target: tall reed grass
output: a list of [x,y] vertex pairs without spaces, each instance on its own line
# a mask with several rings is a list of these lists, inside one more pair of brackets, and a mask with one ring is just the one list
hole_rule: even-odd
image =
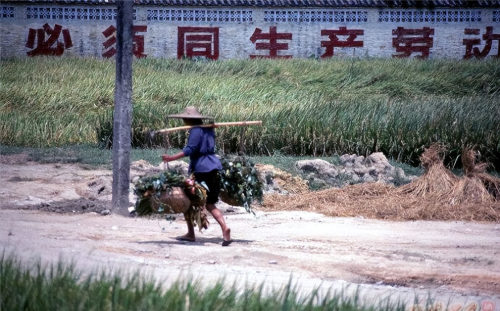
[[23,264],[17,257],[3,253],[0,259],[0,310],[69,310],[73,311],[84,310],[187,310],[191,311],[204,310],[251,310],[307,310],[311,311],[330,310],[402,310],[406,310],[403,303],[387,299],[375,305],[360,302],[359,292],[350,293],[330,291],[325,293],[316,290],[307,295],[299,293],[299,288],[290,281],[281,288],[270,289],[262,283],[258,286],[241,286],[224,282],[223,279],[210,285],[202,284],[200,280],[187,279],[174,281],[171,285],[165,286],[151,275],[145,275],[138,272],[132,273],[97,271],[85,273],[76,269],[74,263],[59,262],[51,265],[42,265],[39,261],[32,264]]
[[[203,113],[214,116],[218,122],[242,120],[263,120],[263,127],[247,127],[244,138],[245,153],[252,154],[327,155],[350,153],[366,154],[381,150],[389,157],[414,164],[425,147],[437,141],[447,144],[451,157],[458,157],[463,146],[474,146],[486,160],[500,163],[500,61],[493,59],[482,61],[383,59],[281,60],[238,60],[207,62],[184,60],[146,59],[133,61],[133,143],[136,147],[166,144],[163,136],[151,141],[147,132],[179,124],[165,118],[168,114],[177,113],[190,104],[198,106]],[[114,94],[114,60],[63,58],[41,58],[1,60],[0,77],[0,143],[9,145],[38,147],[85,143],[99,144],[110,148]],[[235,152],[240,146],[240,127],[218,128],[217,145],[221,150]],[[181,147],[185,141],[185,133],[169,134],[168,143],[174,147]]]

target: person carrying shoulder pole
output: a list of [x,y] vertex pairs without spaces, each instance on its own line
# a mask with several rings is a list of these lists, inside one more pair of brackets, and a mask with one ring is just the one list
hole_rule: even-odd
[[[187,144],[180,153],[172,155],[164,154],[162,158],[164,162],[174,161],[186,156],[190,157],[189,168],[189,173],[193,173],[197,182],[201,184],[203,181],[207,186],[207,198],[205,207],[219,224],[221,228],[223,236],[223,241],[222,246],[227,246],[232,243],[231,235],[231,231],[226,224],[222,213],[215,205],[218,201],[220,190],[220,171],[222,167],[220,160],[215,156],[215,130],[211,127],[195,127],[203,124],[203,119],[214,119],[211,117],[201,115],[196,107],[186,107],[183,113],[171,115],[167,117],[182,119],[185,125],[190,126],[195,126],[189,130],[189,136]],[[188,233],[177,238],[179,240],[193,242],[196,240],[193,223],[187,221]]]

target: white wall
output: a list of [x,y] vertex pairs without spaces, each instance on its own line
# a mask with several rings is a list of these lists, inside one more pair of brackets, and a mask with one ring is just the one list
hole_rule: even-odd
[[[436,11],[469,13],[474,14],[480,13],[481,21],[404,22],[378,21],[381,10],[370,8],[347,9],[343,8],[319,9],[285,9],[289,11],[351,11],[366,12],[365,21],[341,22],[265,22],[265,11],[284,11],[279,8],[199,8],[213,12],[242,10],[251,11],[252,21],[227,22],[167,21],[158,21],[148,20],[148,10],[154,9],[169,10],[193,10],[197,8],[191,7],[158,7],[136,6],[136,19],[133,25],[147,25],[147,32],[138,34],[144,36],[144,53],[153,58],[177,58],[177,27],[219,27],[219,59],[247,59],[252,54],[265,55],[267,51],[258,51],[250,39],[256,28],[261,28],[263,33],[268,33],[271,26],[277,26],[278,33],[292,33],[293,40],[279,42],[288,43],[289,50],[278,52],[278,55],[291,55],[295,58],[320,57],[325,51],[320,42],[328,40],[327,36],[321,36],[321,29],[335,30],[342,26],[348,29],[361,29],[365,34],[357,37],[356,41],[363,41],[363,47],[355,47],[335,48],[335,57],[381,57],[388,58],[397,53],[392,45],[393,36],[392,31],[398,27],[417,29],[428,27],[434,29],[433,46],[430,50],[429,58],[445,58],[462,59],[465,53],[464,38],[478,38],[482,44],[476,46],[482,50],[486,41],[482,38],[487,26],[492,26],[494,34],[500,34],[500,9],[475,8],[467,9],[436,9]],[[26,47],[29,29],[40,29],[46,23],[53,28],[57,24],[70,31],[73,47],[64,50],[62,57],[68,56],[93,57],[101,58],[105,50],[102,44],[107,40],[102,33],[106,28],[117,23],[108,16],[108,20],[87,20],[56,18],[27,18],[27,7],[59,9],[70,8],[94,8],[113,10],[114,6],[76,6],[40,5],[36,6],[16,5],[2,5],[2,13],[0,37],[1,58],[16,57],[27,57],[27,52],[33,50]],[[464,35],[464,28],[476,28],[480,30],[480,35]],[[498,40],[494,40],[493,45],[488,57],[498,55]],[[405,10],[401,9],[392,12],[422,13],[431,11],[412,9]],[[421,55],[414,52],[411,57]],[[64,42],[61,34],[59,41]]]

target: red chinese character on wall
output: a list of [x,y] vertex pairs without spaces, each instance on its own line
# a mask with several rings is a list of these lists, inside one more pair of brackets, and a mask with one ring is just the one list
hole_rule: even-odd
[[[494,40],[498,41],[498,48],[497,55],[491,56],[495,58],[500,58],[500,34],[493,34],[493,27],[489,26],[486,29],[486,33],[483,34],[483,40],[485,40],[485,46],[481,52],[478,47],[474,47],[474,45],[480,45],[482,41],[478,38],[472,39],[463,39],[463,43],[466,47],[466,52],[463,58],[468,59],[474,57],[479,59],[484,58],[490,53],[492,46]],[[471,29],[467,28],[464,30],[464,34],[469,35],[479,35],[481,30],[477,29]]]
[[[28,37],[26,45],[27,48],[34,49],[26,53],[31,57],[39,55],[50,55],[61,56],[66,48],[71,48],[73,45],[70,33],[68,29],[62,29],[61,25],[56,24],[53,30],[47,23],[40,29],[29,29]],[[62,31],[64,44],[61,42],[59,42],[59,38]],[[45,34],[49,35],[49,39],[45,40]],[[35,48],[35,38],[37,42],[37,44]]]
[[[321,46],[326,48],[325,53],[320,58],[331,58],[334,54],[334,47],[363,47],[363,41],[354,41],[358,35],[364,35],[364,30],[349,30],[345,27],[339,27],[339,30],[321,30],[321,36],[329,36],[330,41],[321,41]],[[347,36],[346,40],[341,41],[338,36]]]
[[[262,30],[260,28],[256,28],[253,34],[250,39],[252,43],[256,44],[256,50],[269,50],[269,55],[250,55],[250,58],[292,58],[292,55],[277,55],[278,50],[288,50],[288,43],[278,43],[277,40],[292,40],[292,33],[277,33],[277,26],[270,26],[270,33],[262,33]],[[256,43],[257,40],[269,40],[269,43]]]
[[[148,56],[144,52],[144,35],[137,35],[137,33],[142,32],[147,32],[147,26],[133,26],[133,54],[138,58],[142,58]],[[106,50],[102,55],[103,57],[108,58],[112,57],[116,54],[116,50],[114,46],[116,43],[116,28],[112,25],[101,33],[108,39],[103,44],[104,49]]]
[[186,57],[191,58],[199,56],[203,56],[208,59],[215,60],[219,58],[219,27],[178,27],[178,34],[177,57],[180,60],[183,56]]
[[398,54],[393,55],[393,57],[402,58],[410,57],[411,53],[421,53],[421,55],[415,57],[418,58],[428,58],[430,49],[433,45],[433,38],[429,36],[434,35],[434,29],[426,27],[419,29],[406,29],[403,27],[399,27],[392,31],[392,35],[397,37],[393,39],[393,46]]

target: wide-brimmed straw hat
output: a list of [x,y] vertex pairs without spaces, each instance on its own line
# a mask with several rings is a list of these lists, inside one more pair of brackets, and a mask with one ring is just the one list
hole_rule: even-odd
[[192,119],[213,119],[213,117],[209,116],[205,116],[201,115],[196,107],[192,106],[185,108],[183,113],[178,114],[168,115],[169,118],[173,118]]

